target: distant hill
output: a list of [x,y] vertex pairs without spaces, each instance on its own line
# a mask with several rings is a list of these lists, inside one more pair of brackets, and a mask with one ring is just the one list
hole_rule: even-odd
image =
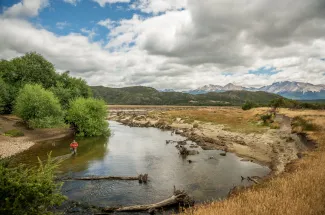
[[249,88],[236,85],[232,84],[228,84],[224,86],[210,84],[193,90],[187,91],[188,93],[193,94],[204,94],[210,92],[222,92],[234,90],[258,91],[263,91],[271,93],[275,93],[287,98],[291,99],[300,100],[312,100],[325,99],[325,85],[314,85],[309,83],[284,81],[285,82],[276,82],[270,85],[259,88]]
[[102,98],[109,104],[141,105],[209,105],[213,106],[236,105],[241,105],[247,101],[251,101],[260,104],[268,104],[271,100],[282,97],[275,94],[264,92],[259,91],[255,92],[245,91],[236,91],[216,92],[212,92],[204,94],[200,94],[196,95],[186,93],[178,92],[160,92],[153,88],[140,86],[120,88],[114,88],[99,86],[93,86],[92,89],[95,97]]

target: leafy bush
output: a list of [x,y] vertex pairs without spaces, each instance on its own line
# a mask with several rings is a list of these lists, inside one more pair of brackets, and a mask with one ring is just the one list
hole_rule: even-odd
[[92,98],[78,98],[70,102],[70,103],[66,119],[69,123],[73,125],[76,130],[78,136],[94,136],[109,135],[108,121],[106,121],[107,113],[107,108],[104,101]]
[[44,165],[39,159],[39,168],[27,168],[21,164],[17,167],[9,167],[7,161],[0,161],[0,203],[0,214],[5,215],[36,215],[53,214],[47,210],[50,206],[59,205],[65,200],[65,197],[60,193],[61,183],[54,182],[54,170],[57,168],[58,164],[51,161],[50,154],[47,161]]
[[59,100],[54,96],[52,92],[45,90],[42,86],[38,85],[26,84],[20,91],[16,101],[15,109],[15,113],[28,123],[31,127],[35,128],[40,127],[44,128],[45,127],[49,127],[62,126],[63,122],[63,112],[60,105]]
[[24,136],[24,133],[22,131],[15,129],[11,129],[13,130],[9,130],[4,133],[5,136],[16,137]]
[[242,106],[242,109],[245,110],[249,110],[257,106],[256,104],[250,101],[246,101]]
[[297,116],[293,118],[292,123],[293,129],[296,131],[301,131],[299,132],[306,131],[315,131],[319,129],[320,128],[316,125],[310,122],[309,122],[303,118],[299,116]]
[[275,115],[271,114],[267,113],[269,114],[264,114],[260,116],[260,118],[263,122],[264,125],[268,125],[268,124],[273,122],[273,116]]
[[12,106],[12,99],[13,101],[12,94],[12,88],[7,84],[0,78],[0,114],[4,114],[9,113],[13,110],[11,108]]

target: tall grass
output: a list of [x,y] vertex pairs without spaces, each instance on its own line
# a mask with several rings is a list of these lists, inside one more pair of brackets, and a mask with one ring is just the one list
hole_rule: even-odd
[[164,117],[171,118],[176,118],[180,117],[186,121],[191,121],[198,120],[196,121],[206,122],[225,125],[229,130],[239,132],[245,133],[258,132],[263,132],[264,128],[255,123],[260,120],[258,116],[265,112],[266,108],[253,109],[245,111],[239,108],[235,107],[213,107],[211,108],[207,108],[188,110],[182,110],[168,111]]

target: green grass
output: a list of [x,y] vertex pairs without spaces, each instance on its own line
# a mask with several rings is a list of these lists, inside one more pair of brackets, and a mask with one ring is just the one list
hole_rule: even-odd
[[19,137],[24,136],[24,133],[22,131],[15,129],[11,129],[13,130],[9,130],[4,133],[4,136],[15,137]]

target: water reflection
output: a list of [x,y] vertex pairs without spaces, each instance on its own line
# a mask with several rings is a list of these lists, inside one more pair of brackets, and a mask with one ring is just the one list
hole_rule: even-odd
[[[177,188],[185,190],[198,201],[205,201],[225,197],[231,188],[235,185],[248,185],[247,181],[241,181],[241,176],[263,176],[269,173],[268,168],[249,162],[242,162],[238,157],[231,153],[224,157],[219,155],[220,151],[216,150],[206,151],[199,149],[200,154],[187,157],[194,162],[189,163],[179,155],[174,144],[166,144],[165,140],[184,140],[184,138],[177,135],[171,136],[169,132],[153,128],[135,128],[124,126],[115,122],[109,122],[113,134],[108,140],[104,138],[92,138],[79,140],[78,155],[63,162],[60,170],[64,173],[73,176],[102,175],[123,176],[135,176],[141,173],[148,173],[150,181],[147,185],[140,184],[136,181],[67,181],[63,187],[63,193],[73,200],[84,201],[94,205],[103,206],[129,205],[136,204],[145,204],[159,201],[171,196],[174,184]],[[40,144],[18,156],[20,162],[26,162],[37,155],[44,159],[47,152],[53,151],[53,156],[60,156],[69,152],[70,139]],[[209,159],[212,155],[215,159]]]
[[[108,152],[108,138],[104,137],[95,137],[91,138],[77,139],[79,145],[78,150],[78,154],[63,162],[60,166],[59,170],[63,172],[69,172],[67,171],[76,172],[83,171],[87,169],[89,164],[97,160],[102,160]],[[30,148],[28,151],[21,153],[14,158],[13,163],[23,163],[29,165],[34,165],[38,163],[37,156],[42,160],[47,160],[47,154],[51,152],[52,158],[70,153],[70,149],[69,144],[73,141],[72,137],[60,140],[52,140],[37,144]]]

